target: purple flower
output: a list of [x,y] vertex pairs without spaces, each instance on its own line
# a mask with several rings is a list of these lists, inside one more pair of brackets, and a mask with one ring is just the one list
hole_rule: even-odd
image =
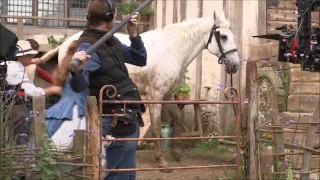
[[289,57],[293,55],[290,53],[285,53],[284,55],[285,57]]
[[15,90],[10,89],[9,91],[8,89],[8,94],[14,94],[15,92]]
[[24,137],[27,137],[27,134],[23,133],[18,136]]
[[308,96],[305,101],[312,101],[311,97]]
[[283,123],[286,125],[290,124],[289,123],[288,121]]
[[298,137],[297,135],[294,139],[294,140],[299,141],[300,139],[299,135]]
[[278,116],[277,119],[280,120],[283,118],[280,116]]
[[289,120],[289,123],[295,123],[295,121],[293,120]]
[[246,104],[250,103],[249,102],[248,98],[247,100],[246,98],[243,103]]
[[39,118],[40,116],[40,114],[37,110],[36,112],[36,117]]
[[237,156],[237,154],[235,153],[231,156],[233,156],[233,158]]
[[285,159],[285,163],[288,167],[290,164],[290,163],[288,159]]
[[269,168],[271,166],[267,164],[265,167],[265,168]]
[[217,84],[218,87],[217,88],[218,91],[221,91],[223,86],[222,84]]
[[285,140],[288,141],[291,139],[288,137],[287,136]]
[[270,112],[274,112],[276,110],[272,108],[269,109]]
[[69,136],[69,137],[73,137],[77,134],[73,133],[70,135]]
[[274,73],[278,76],[280,72],[278,71],[274,71]]
[[33,115],[33,111],[30,111],[30,115]]
[[294,146],[294,147],[298,144],[293,143],[292,146]]
[[267,60],[263,60],[263,63],[266,64],[269,62]]
[[28,158],[26,158],[25,161],[30,161],[30,159]]
[[300,114],[303,116],[306,116],[306,114],[304,113]]
[[304,57],[304,54],[300,54],[301,57]]
[[26,117],[25,120],[27,122],[29,122],[30,121],[29,117]]

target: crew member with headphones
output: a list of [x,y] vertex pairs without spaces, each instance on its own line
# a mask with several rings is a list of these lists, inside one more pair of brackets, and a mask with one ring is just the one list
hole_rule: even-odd
[[[83,62],[80,73],[71,72],[72,76],[69,82],[72,89],[76,92],[80,92],[88,88],[90,96],[95,96],[99,99],[99,91],[105,85],[112,85],[116,87],[117,91],[117,96],[112,99],[123,100],[141,100],[138,89],[129,76],[125,63],[129,63],[141,67],[146,65],[147,54],[143,43],[137,31],[137,21],[138,13],[132,17],[127,26],[131,47],[124,45],[114,36],[102,45],[94,52],[90,56],[85,53],[86,50],[109,31],[110,31],[115,24],[116,9],[112,3],[108,0],[91,0],[88,5],[87,10],[87,17],[88,23],[78,41],[77,51],[74,55],[72,59],[77,59]],[[145,111],[144,105],[136,104],[127,104],[125,113],[130,115],[130,117],[119,117],[116,124],[113,124],[111,117],[103,117],[103,136],[112,136],[116,138],[139,138],[139,124],[143,125],[140,113]],[[106,147],[106,169],[131,168],[137,167],[135,161],[137,141],[129,141],[121,142],[117,141]],[[107,172],[104,180],[136,180],[136,172]],[[103,114],[110,114],[115,112],[119,113],[123,113],[123,105],[119,104],[105,104],[103,107]],[[104,95],[103,98],[108,100],[109,98]]]

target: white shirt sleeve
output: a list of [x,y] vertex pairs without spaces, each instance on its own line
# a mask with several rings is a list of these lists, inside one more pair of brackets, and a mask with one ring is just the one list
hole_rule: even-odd
[[16,85],[20,83],[22,83],[21,88],[24,89],[26,95],[29,96],[41,96],[45,95],[45,91],[43,88],[37,87],[35,86],[31,80],[30,80],[25,72],[24,66],[18,61],[7,61],[7,67],[8,65],[7,72],[7,77],[6,79],[9,85]]

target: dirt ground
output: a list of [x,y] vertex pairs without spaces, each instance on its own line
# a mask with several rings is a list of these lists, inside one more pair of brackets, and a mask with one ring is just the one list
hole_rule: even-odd
[[[235,179],[235,168],[231,167],[225,167],[223,168],[214,168],[198,169],[176,170],[171,173],[165,173],[158,171],[137,171],[137,180],[216,180]],[[181,163],[176,162],[172,157],[170,152],[166,152],[166,159],[171,166],[195,166],[216,165],[235,164],[235,159],[232,155],[234,150],[229,147],[220,146],[214,150],[199,148],[193,148],[183,152],[183,159]],[[156,167],[158,165],[154,159],[153,154],[154,154],[153,150],[138,150],[137,153],[137,168],[145,168]]]

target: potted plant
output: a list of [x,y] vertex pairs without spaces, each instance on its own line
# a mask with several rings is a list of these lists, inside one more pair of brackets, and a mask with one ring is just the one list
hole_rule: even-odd
[[191,90],[189,84],[185,83],[183,84],[175,89],[175,90],[173,94],[175,98],[177,101],[188,100],[190,99],[190,92]]
[[150,15],[151,17],[154,13],[154,11],[150,8],[147,7],[143,9],[140,13],[140,21],[143,22],[149,22],[150,20]]
[[131,1],[133,2],[125,3],[118,3],[118,9],[120,12],[122,19],[122,20],[126,18],[128,14],[132,13],[135,9],[139,6],[137,2]]

